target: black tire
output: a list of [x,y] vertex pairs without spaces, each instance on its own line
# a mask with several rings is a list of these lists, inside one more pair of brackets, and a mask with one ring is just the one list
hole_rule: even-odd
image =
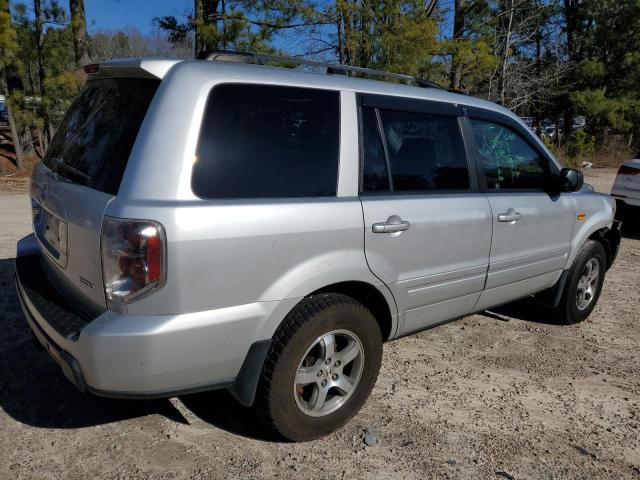
[[[554,310],[555,315],[560,322],[567,324],[575,324],[584,321],[590,314],[596,305],[600,295],[604,281],[606,269],[606,255],[602,244],[593,240],[588,240],[580,249],[574,261],[567,278],[559,305]],[[587,306],[583,308],[578,308],[578,289],[581,278],[584,275],[586,264],[594,259],[598,266],[598,274],[593,293]]]
[[621,221],[626,220],[626,205],[623,201],[616,199],[616,208],[615,219]]
[[[373,315],[360,303],[345,295],[328,293],[310,296],[297,305],[274,334],[272,345],[268,353],[262,370],[254,405],[267,427],[289,440],[296,441],[308,441],[327,435],[347,423],[360,409],[368,397],[376,381],[382,358],[382,341],[380,329]],[[303,359],[307,360],[309,351],[322,336],[335,331],[344,331],[357,337],[363,354],[359,380],[343,404],[335,410],[318,417],[305,414],[299,404],[299,387],[295,385],[296,375]],[[310,388],[321,388],[313,383]]]

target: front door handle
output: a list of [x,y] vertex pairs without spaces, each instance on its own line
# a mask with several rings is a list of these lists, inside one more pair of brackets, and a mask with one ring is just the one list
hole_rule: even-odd
[[521,217],[521,216],[520,212],[515,211],[515,209],[511,208],[509,208],[506,213],[500,213],[497,218],[499,222],[514,222],[518,221]]
[[373,233],[392,233],[405,231],[410,228],[410,223],[407,221],[403,221],[398,215],[393,215],[388,218],[386,222],[373,223],[372,228]]

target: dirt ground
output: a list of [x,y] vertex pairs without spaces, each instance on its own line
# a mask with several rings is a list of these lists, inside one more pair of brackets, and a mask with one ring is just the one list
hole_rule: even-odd
[[[149,402],[115,401],[81,395],[68,383],[52,360],[32,344],[13,286],[13,262],[16,240],[30,231],[28,198],[25,194],[5,193],[0,194],[0,467],[0,478],[78,479],[91,478],[142,478],[165,479],[192,478],[466,478],[481,479],[640,478],[640,233],[626,230],[617,262],[609,272],[599,304],[587,322],[574,326],[555,325],[534,310],[480,314],[385,345],[382,370],[372,395],[360,413],[340,431],[322,440],[301,444],[278,443],[261,431],[250,411],[238,407],[224,391]],[[615,170],[599,170],[588,173],[588,180],[602,191],[609,192]],[[375,432],[379,444],[366,447],[361,437],[365,428]]]

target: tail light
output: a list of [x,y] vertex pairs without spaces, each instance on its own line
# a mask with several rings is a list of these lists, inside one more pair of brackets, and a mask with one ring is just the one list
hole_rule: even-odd
[[98,64],[88,64],[83,67],[84,72],[87,74],[95,74],[99,73],[100,69],[100,65]]
[[618,175],[640,175],[640,169],[636,168],[627,165],[624,165],[620,166],[618,171]]
[[106,217],[103,223],[101,243],[103,277],[106,295],[108,300],[126,303],[143,296],[161,287],[164,283],[166,276],[166,239],[164,228],[159,223],[145,220],[131,220]]

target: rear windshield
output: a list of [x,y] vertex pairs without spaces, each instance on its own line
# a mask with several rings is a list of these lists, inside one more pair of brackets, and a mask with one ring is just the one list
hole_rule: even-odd
[[117,193],[130,153],[149,105],[159,85],[159,80],[121,78],[94,80],[88,83],[72,105],[61,123],[44,159],[46,166],[70,181],[113,195]]
[[339,148],[339,92],[278,86],[225,84],[215,87],[208,98],[198,144],[197,157],[192,176],[192,187],[195,194],[202,198],[260,198],[323,197],[336,195]]

